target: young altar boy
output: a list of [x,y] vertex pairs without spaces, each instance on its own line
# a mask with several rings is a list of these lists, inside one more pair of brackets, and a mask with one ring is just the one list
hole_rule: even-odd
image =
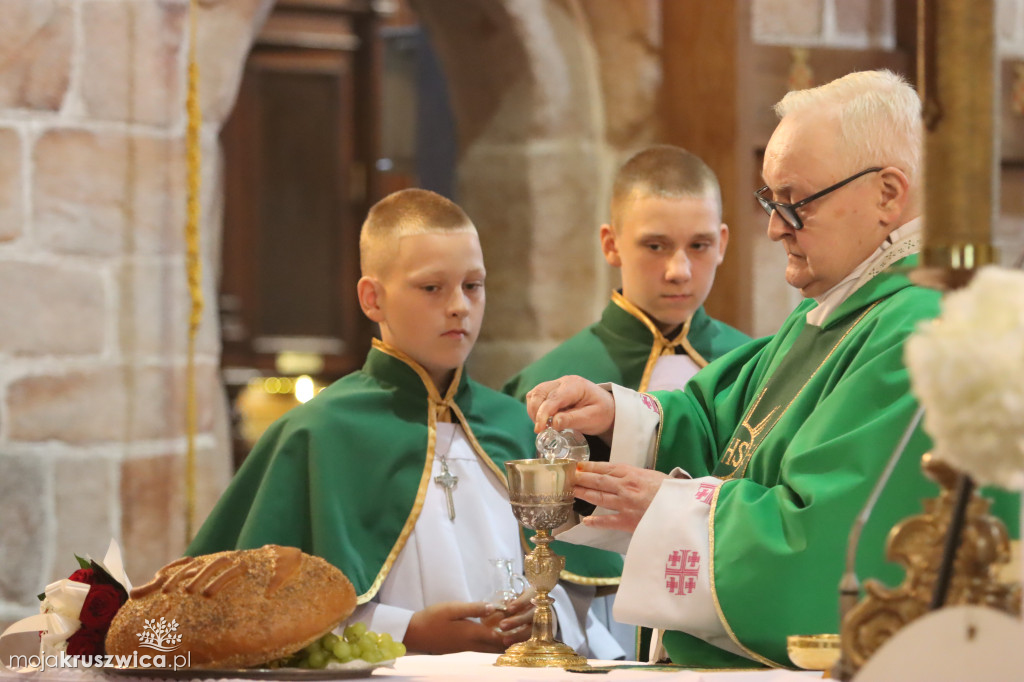
[[601,226],[599,236],[606,262],[621,271],[622,290],[613,292],[600,320],[572,337],[510,379],[502,390],[520,399],[537,384],[573,373],[595,382],[611,382],[640,391],[681,389],[699,368],[750,339],[745,334],[707,315],[702,307],[725,254],[729,236],[728,226],[723,223],[719,183],[713,171],[696,155],[671,145],[653,145],[633,155],[618,171],[614,179],[609,223]]
[[[602,251],[608,263],[621,271],[622,290],[614,292],[600,319],[519,372],[504,385],[503,391],[523,401],[527,392],[540,383],[574,373],[595,382],[610,382],[640,391],[682,389],[690,378],[707,363],[750,340],[745,334],[709,316],[702,308],[728,244],[729,229],[722,221],[720,186],[714,172],[697,156],[673,145],[654,145],[634,154],[615,174],[610,209],[610,222],[599,227]],[[594,609],[630,656],[635,652],[645,661],[648,644],[647,630],[636,640],[634,627],[620,624],[612,619],[610,598],[594,601]],[[577,500],[577,511],[591,513],[593,505]],[[559,543],[556,550],[565,551],[566,543]]]
[[[262,436],[188,549],[190,555],[273,543],[294,546],[336,564],[355,585],[359,606],[348,622],[363,621],[371,631],[388,633],[414,653],[443,653],[467,650],[498,652],[529,637],[533,606],[519,598],[503,614],[485,601],[492,591],[490,561],[510,558],[522,572],[521,533],[508,501],[503,461],[535,456],[533,427],[521,403],[468,379],[463,366],[478,336],[485,309],[485,267],[476,229],[461,208],[434,192],[410,188],[387,196],[370,210],[359,239],[362,276],[356,287],[362,311],[381,328],[362,369],[335,382],[308,402],[289,411]],[[553,594],[561,639],[584,655],[613,658],[623,654],[606,630],[557,586]],[[622,557],[598,551],[575,561],[574,572],[590,577],[616,574]]]

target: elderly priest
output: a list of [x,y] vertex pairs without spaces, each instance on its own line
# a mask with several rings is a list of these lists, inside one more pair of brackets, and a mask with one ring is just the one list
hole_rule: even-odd
[[[913,285],[904,274],[916,263],[921,244],[920,191],[921,122],[919,97],[905,81],[888,71],[854,73],[817,88],[789,93],[775,107],[781,119],[766,148],[758,200],[769,216],[768,236],[786,250],[786,281],[806,296],[775,335],[749,343],[698,372],[684,391],[638,393],[613,385],[606,389],[572,376],[538,385],[526,399],[538,430],[552,417],[555,429],[576,428],[611,442],[610,461],[582,464],[575,493],[600,509],[559,538],[628,552],[614,611],[617,620],[661,629],[663,638],[652,643],[652,653],[682,664],[705,667],[788,666],[786,634],[838,632],[838,587],[849,529],[917,409],[903,358],[904,344],[919,322],[937,316],[940,293]],[[862,535],[857,573],[897,583],[900,569],[884,560],[884,537],[894,523],[921,510],[921,500],[937,490],[921,474],[918,461],[931,445],[920,429],[913,436]]]

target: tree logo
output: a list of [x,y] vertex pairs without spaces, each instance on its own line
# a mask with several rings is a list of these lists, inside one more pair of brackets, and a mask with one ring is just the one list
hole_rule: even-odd
[[157,650],[167,652],[176,650],[181,645],[182,635],[175,633],[179,625],[174,618],[168,622],[164,616],[158,620],[154,619],[145,619],[143,631],[136,634],[140,641],[140,646],[147,647]]

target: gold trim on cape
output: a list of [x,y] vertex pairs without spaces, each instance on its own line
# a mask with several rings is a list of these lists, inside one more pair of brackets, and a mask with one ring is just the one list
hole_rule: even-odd
[[701,354],[697,352],[689,341],[688,336],[693,316],[691,315],[684,323],[678,335],[671,340],[667,339],[657,326],[644,311],[628,300],[618,291],[613,291],[611,300],[623,310],[643,323],[652,334],[653,338],[652,347],[648,358],[637,391],[642,392],[646,390],[655,365],[658,359],[664,355],[673,354],[675,346],[681,346],[701,369],[709,363]]
[[567,570],[562,570],[559,575],[561,579],[575,584],[587,586],[618,586],[621,582],[621,577],[595,578],[578,575]]
[[[508,485],[506,474],[486,453],[476,438],[461,409],[454,401],[460,383],[463,367],[458,368],[443,399],[426,370],[408,355],[375,338],[371,341],[374,348],[403,362],[416,372],[427,389],[429,402],[428,427],[429,433],[425,467],[414,504],[406,523],[374,582],[366,593],[357,599],[358,605],[367,602],[376,594],[409,537],[421,511],[430,477],[436,444],[436,421],[450,422],[452,412],[462,427],[475,455],[499,479],[507,491]],[[559,576],[563,579],[580,585],[601,586],[618,585],[621,578],[588,578],[563,570]],[[526,544],[523,528],[519,527],[521,544],[527,553],[530,547]]]
[[[426,370],[408,355],[375,338],[372,341],[372,347],[403,362],[413,369],[420,378],[428,392],[428,439],[424,467],[414,502],[406,521],[395,542],[373,582],[366,592],[357,597],[357,604],[361,605],[370,601],[377,593],[412,532],[422,509],[431,476],[437,438],[436,425],[438,421],[450,422],[450,408],[454,405],[452,401],[460,383],[462,372],[462,366],[457,368],[444,398],[440,394]],[[458,414],[467,433],[471,434],[459,410]],[[474,437],[470,436],[475,450],[478,446]]]
[[655,402],[657,409],[659,419],[655,441],[654,457],[651,468],[656,468],[657,464],[658,456],[660,452],[661,438],[663,431],[662,426],[664,422],[664,409],[659,399],[652,394],[643,394],[650,397]]
[[749,408],[741,424],[746,427],[751,436],[750,447],[741,468],[737,466],[730,475],[722,478],[722,480],[735,480],[743,477],[748,466],[759,446],[801,394],[808,384],[852,331],[864,318],[870,311],[880,303],[881,299],[868,306],[843,334],[828,353],[807,378],[801,387],[786,406],[770,424],[765,423],[775,414],[776,406],[762,422],[754,426],[749,425],[749,420],[768,388],[774,375],[770,376],[766,381],[753,405]]

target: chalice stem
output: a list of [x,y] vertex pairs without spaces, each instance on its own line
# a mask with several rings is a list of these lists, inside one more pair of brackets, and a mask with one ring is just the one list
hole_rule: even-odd
[[553,613],[552,605],[553,601],[545,590],[542,594],[539,590],[536,596],[531,601],[535,608],[531,634],[531,639],[538,641],[551,642],[555,640],[554,634]]
[[561,570],[564,566],[564,559],[551,551],[548,545],[552,540],[549,529],[538,529],[536,535],[532,538],[535,546],[532,552],[525,557],[524,566],[527,580],[536,589],[536,595],[531,601],[535,608],[531,639],[535,641],[554,642],[553,611],[552,606],[553,600],[548,594],[557,582]]

